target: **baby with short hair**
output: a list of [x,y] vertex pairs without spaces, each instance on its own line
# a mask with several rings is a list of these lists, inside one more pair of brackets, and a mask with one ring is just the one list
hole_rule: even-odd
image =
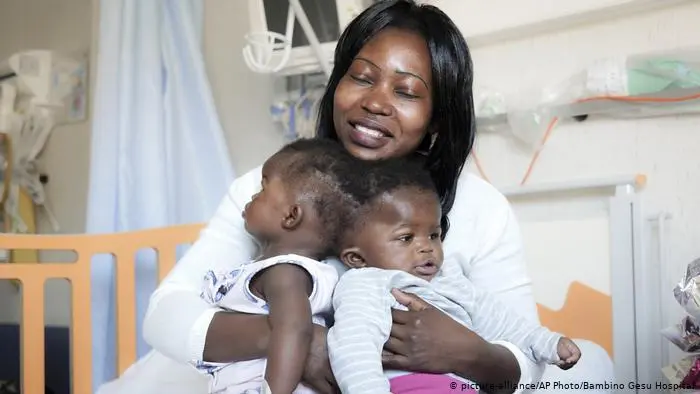
[[345,211],[356,206],[348,194],[343,192],[341,184],[355,168],[355,159],[336,141],[317,139],[304,139],[287,145],[265,162],[262,171],[261,191],[253,196],[243,212],[246,229],[260,245],[260,256],[228,272],[207,272],[201,298],[226,310],[257,314],[269,314],[271,333],[267,360],[263,359],[232,363],[197,363],[196,368],[211,376],[210,392],[231,394],[271,392],[275,394],[313,393],[300,383],[312,336],[313,323],[324,325],[331,310],[332,293],[338,278],[337,269],[321,262],[325,257],[337,255],[338,236],[344,219],[348,217]]
[[328,342],[331,365],[340,389],[346,394],[429,393],[470,392],[468,385],[448,375],[414,374],[383,370],[381,354],[392,327],[392,308],[405,309],[391,294],[392,288],[415,294],[461,323],[487,341],[505,340],[517,346],[536,363],[545,362],[569,369],[580,359],[580,350],[572,340],[526,320],[486,292],[476,288],[462,272],[456,262],[443,261],[441,216],[441,205],[432,180],[419,161],[401,159],[375,163],[363,169],[362,178],[353,183],[353,194],[361,207],[340,239],[340,259],[350,270],[341,276],[333,295],[334,325],[329,329]]

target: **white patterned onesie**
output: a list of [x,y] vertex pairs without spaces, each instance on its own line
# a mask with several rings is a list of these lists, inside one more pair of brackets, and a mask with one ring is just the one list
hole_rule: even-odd
[[[310,275],[314,284],[309,298],[313,323],[326,326],[326,318],[332,314],[332,294],[338,279],[338,272],[333,266],[302,256],[289,254],[274,257],[260,261],[250,262],[228,272],[218,273],[210,271],[206,274],[201,297],[210,303],[227,310],[245,313],[265,315],[269,313],[268,304],[250,290],[250,281],[260,271],[276,264],[294,264],[304,268]],[[200,362],[195,368],[211,376],[210,393],[244,394],[261,392],[267,359],[254,360],[232,363],[218,363]],[[308,388],[300,384],[294,392],[295,394],[314,393]]]

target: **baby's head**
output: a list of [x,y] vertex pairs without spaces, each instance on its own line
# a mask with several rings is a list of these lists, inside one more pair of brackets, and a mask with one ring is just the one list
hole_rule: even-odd
[[349,215],[343,213],[357,205],[348,194],[342,191],[341,183],[354,169],[353,165],[356,161],[338,142],[324,139],[301,139],[286,145],[263,164],[261,189],[245,207],[243,214],[246,230],[263,245],[273,245],[287,253],[298,253],[299,249],[308,252],[311,258],[322,258],[337,254],[338,237],[342,223]]
[[383,269],[401,270],[427,280],[432,279],[439,270],[443,261],[443,253],[441,239],[441,207],[439,198],[429,173],[423,169],[422,163],[403,159],[393,159],[370,164],[364,172],[363,181],[354,186],[353,194],[356,200],[361,204],[345,232],[341,235],[341,261],[350,268],[373,267]]

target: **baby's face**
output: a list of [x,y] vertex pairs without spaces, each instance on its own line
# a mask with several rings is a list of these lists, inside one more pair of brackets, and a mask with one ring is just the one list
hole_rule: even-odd
[[359,233],[351,236],[353,247],[345,250],[355,250],[357,259],[361,259],[360,263],[351,261],[353,256],[343,253],[342,257],[346,265],[353,267],[363,266],[404,271],[429,281],[436,275],[443,263],[443,255],[440,224],[441,210],[437,196],[431,193],[411,190],[399,190],[382,197],[369,214],[365,224],[359,226]]

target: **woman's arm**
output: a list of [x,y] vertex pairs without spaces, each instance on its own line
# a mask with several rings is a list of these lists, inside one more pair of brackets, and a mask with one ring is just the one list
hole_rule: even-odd
[[[491,185],[471,174],[464,174],[461,179],[455,208],[449,217],[454,226],[448,234],[445,244],[445,257],[457,260],[474,285],[493,294],[498,300],[517,312],[524,318],[539,325],[536,305],[524,257],[524,247],[517,219],[507,199]],[[526,384],[538,382],[544,372],[545,364],[536,364],[514,345],[504,341],[495,341],[487,353],[504,361],[509,358],[510,362],[501,367],[490,370],[513,385],[517,383]],[[514,374],[511,365],[513,360],[517,361],[519,374]],[[489,381],[498,381],[494,375]]]
[[263,316],[250,316],[224,312],[208,303],[200,297],[204,276],[208,270],[223,271],[232,269],[251,259],[256,251],[255,243],[245,230],[241,215],[242,209],[259,187],[261,174],[258,168],[236,179],[211,220],[196,241],[151,296],[143,327],[145,340],[155,349],[172,359],[185,363],[203,361],[225,362],[259,357],[264,354],[267,342],[267,319]]
[[[221,311],[215,314],[211,320],[206,336],[201,359],[208,362],[223,363],[236,362],[261,358],[266,356],[270,338],[270,328],[267,316],[238,313]],[[235,332],[235,337],[231,334]]]

